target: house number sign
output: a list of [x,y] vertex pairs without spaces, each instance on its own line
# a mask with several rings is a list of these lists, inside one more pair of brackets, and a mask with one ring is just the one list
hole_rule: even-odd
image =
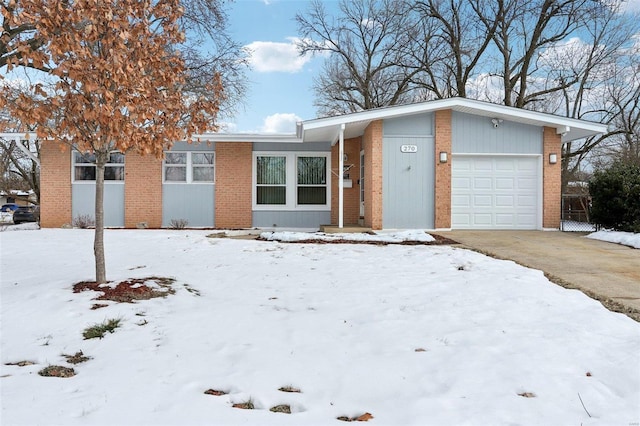
[[400,147],[400,151],[403,153],[417,153],[418,149],[418,146],[416,145],[401,145]]

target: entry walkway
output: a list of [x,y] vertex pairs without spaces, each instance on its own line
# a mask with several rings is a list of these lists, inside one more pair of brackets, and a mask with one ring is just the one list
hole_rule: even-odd
[[437,234],[450,238],[463,246],[498,258],[512,260],[524,266],[544,271],[551,280],[567,288],[575,288],[600,301],[611,310],[625,313],[640,322],[640,250],[616,244],[585,238],[584,234],[549,231],[470,231],[456,230]]

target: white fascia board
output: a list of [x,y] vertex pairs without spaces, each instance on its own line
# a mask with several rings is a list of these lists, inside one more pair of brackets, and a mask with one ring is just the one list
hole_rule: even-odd
[[7,140],[13,140],[17,142],[16,145],[20,150],[39,166],[40,166],[40,161],[36,154],[32,152],[26,147],[19,142],[22,140],[36,140],[37,138],[35,132],[30,132],[24,133],[18,132],[8,133],[0,133],[0,138]]
[[[534,111],[465,98],[457,97],[412,104],[392,106],[380,108],[338,116],[310,120],[302,122],[303,135],[304,139],[304,130],[310,130],[338,126],[355,122],[372,121],[382,119],[449,109],[485,116],[525,122],[538,125],[556,128],[558,134],[564,134],[562,141],[567,142],[589,135],[605,133],[608,127],[604,124],[575,119]],[[566,131],[567,126],[571,131]]]
[[203,134],[199,134],[193,135],[191,139],[194,141],[205,142],[256,142],[279,143],[302,143],[303,139],[294,134],[272,134],[230,133],[205,133]]

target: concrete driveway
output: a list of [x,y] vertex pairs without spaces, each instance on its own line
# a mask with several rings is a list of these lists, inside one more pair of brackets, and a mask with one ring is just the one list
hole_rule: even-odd
[[600,301],[608,308],[614,311],[623,312],[635,320],[640,322],[640,250],[616,244],[585,238],[584,234],[549,231],[469,231],[458,230],[438,233],[457,242],[462,246],[499,258],[512,260],[522,265],[544,271],[550,280],[568,288],[575,288]]

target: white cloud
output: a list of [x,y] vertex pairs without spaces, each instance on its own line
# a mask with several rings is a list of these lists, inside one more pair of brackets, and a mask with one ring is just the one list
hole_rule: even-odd
[[289,36],[288,43],[263,41],[255,41],[243,47],[250,52],[250,62],[254,70],[260,72],[286,72],[293,73],[301,71],[304,65],[312,59],[310,55],[300,56],[295,43],[298,39]]
[[276,113],[265,118],[264,123],[260,131],[264,133],[293,134],[296,130],[296,123],[302,119],[293,113]]

